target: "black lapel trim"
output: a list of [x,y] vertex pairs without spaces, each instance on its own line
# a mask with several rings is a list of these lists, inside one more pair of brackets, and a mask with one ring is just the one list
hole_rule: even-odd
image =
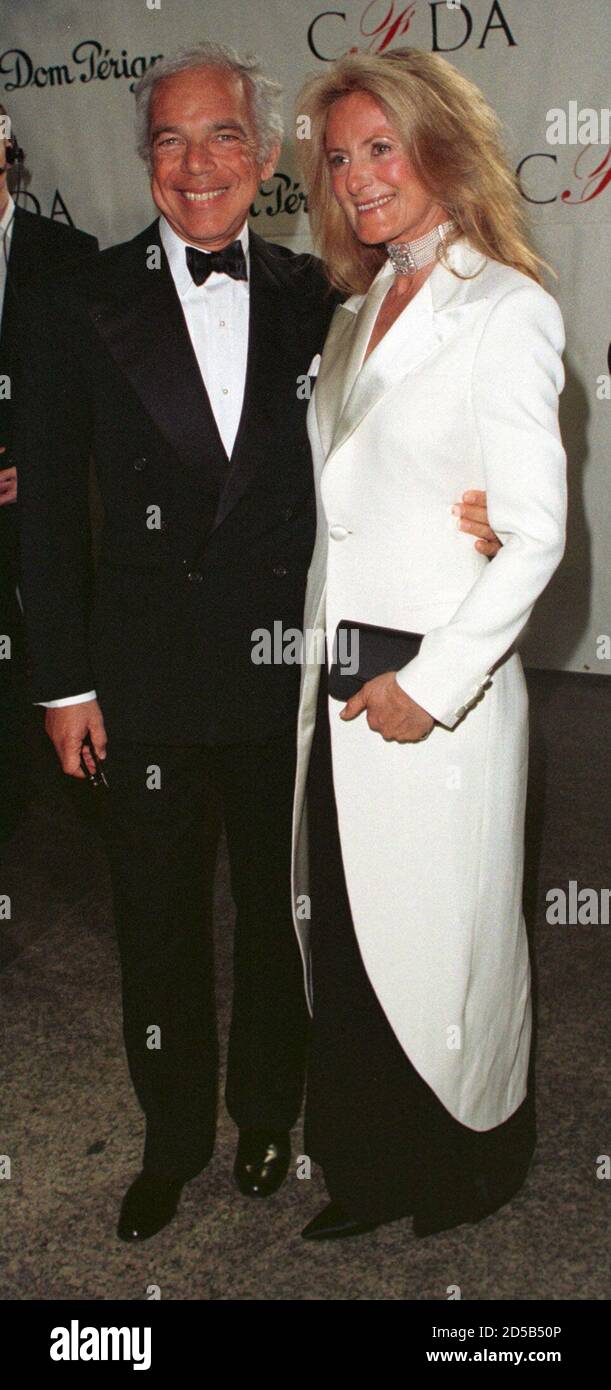
[[[159,236],[157,220],[130,243],[109,282],[110,295],[89,303],[89,313],[118,365],[131,382],[147,411],[185,465],[200,468],[205,464],[206,476],[211,476],[217,486],[226,476],[228,461],[191,342],[181,306]],[[147,260],[153,247],[159,247],[161,254],[159,269],[148,269]]]
[[[11,234],[11,242],[5,284],[2,317],[1,344],[3,351],[7,352],[15,337],[18,317],[18,297],[27,287],[30,276],[29,266],[36,270],[38,263],[38,247],[33,245],[33,240],[23,235],[23,221],[29,215],[17,206],[15,213]],[[4,242],[0,252],[4,256]]]
[[304,314],[316,312],[316,306],[311,303],[304,306],[289,259],[274,254],[274,248],[266,246],[264,240],[250,231],[250,291],[248,359],[242,413],[231,459],[230,467],[220,499],[214,526],[219,527],[270,461],[270,442],[283,434],[288,426],[287,400],[298,398],[295,366],[300,327]]

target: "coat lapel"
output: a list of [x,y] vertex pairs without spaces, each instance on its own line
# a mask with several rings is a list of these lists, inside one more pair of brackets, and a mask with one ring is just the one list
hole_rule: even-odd
[[[183,463],[189,467],[205,465],[206,473],[216,484],[226,476],[228,461],[191,342],[183,313],[155,222],[131,242],[128,254],[110,282],[110,292],[89,304],[90,315],[118,365],[130,381],[146,409]],[[152,247],[160,247],[159,269],[147,268]]]
[[[270,442],[287,434],[291,427],[289,402],[297,403],[297,380],[299,357],[300,326],[305,316],[312,313],[312,306],[302,300],[291,274],[290,262],[273,254],[275,250],[250,231],[250,288],[248,357],[243,404],[238,431],[216,517],[215,528],[220,525],[264,469],[270,466]],[[300,369],[305,373],[308,365],[305,357]]]
[[37,218],[18,206],[15,210],[9,259],[9,272],[12,276],[17,289],[27,290],[29,282],[41,274],[40,251],[40,239],[37,235]]
[[[392,325],[375,349],[364,359],[367,346],[380,306],[392,282],[394,271],[386,261],[364,298],[356,297],[337,311],[329,341],[330,361],[326,362],[326,346],[316,387],[317,416],[327,460],[342,446],[373,407],[399,382],[411,373],[458,325],[463,315],[469,313],[479,296],[472,291],[472,281],[459,278],[441,264],[437,265],[418,293]],[[482,258],[460,241],[451,249],[450,262],[462,273],[472,274],[482,263]]]
[[341,417],[362,364],[365,351],[379,308],[391,282],[392,276],[384,266],[365,296],[353,296],[337,309],[327,338],[315,389],[316,412],[321,439],[326,454],[330,452]]
[[[6,277],[0,342],[3,351],[7,351],[15,338],[19,314],[19,296],[27,290],[29,282],[40,272],[40,256],[38,240],[35,236],[25,234],[24,220],[28,218],[35,222],[31,215],[16,206],[11,238],[8,272]],[[4,247],[0,242],[0,255],[4,254]]]

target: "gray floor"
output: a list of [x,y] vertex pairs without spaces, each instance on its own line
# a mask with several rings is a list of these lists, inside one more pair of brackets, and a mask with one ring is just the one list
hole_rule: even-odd
[[[319,1172],[302,1181],[293,1172],[278,1195],[263,1204],[242,1199],[231,1184],[234,1128],[222,1110],[216,1154],[208,1170],[185,1189],[179,1216],[160,1236],[139,1248],[127,1248],[115,1239],[116,1212],[124,1188],[139,1167],[143,1122],[130,1090],[121,1044],[117,966],[105,866],[79,797],[67,800],[46,750],[38,751],[39,789],[27,819],[5,852],[0,874],[0,892],[12,896],[12,920],[0,924],[2,1099],[0,1153],[10,1157],[11,1176],[0,1183],[0,1282],[2,1299],[146,1299],[157,1285],[162,1298],[194,1300],[445,1300],[450,1286],[459,1285],[463,1299],[605,1299],[609,1298],[608,1182],[597,1178],[597,1157],[609,1153],[608,1101],[609,1045],[608,925],[549,925],[545,918],[545,893],[577,879],[579,887],[604,888],[607,873],[608,763],[602,752],[607,731],[608,686],[599,678],[530,674],[533,731],[528,835],[527,914],[534,928],[538,1006],[537,1081],[539,1144],[529,1183],[509,1207],[477,1226],[416,1242],[406,1220],[352,1242],[317,1248],[300,1241],[299,1230],[326,1200]],[[224,857],[217,885],[217,945],[221,1026],[226,1033],[231,969],[231,908]]]

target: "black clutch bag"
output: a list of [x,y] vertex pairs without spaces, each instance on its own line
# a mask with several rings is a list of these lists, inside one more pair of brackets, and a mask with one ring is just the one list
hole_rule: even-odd
[[328,676],[328,694],[344,703],[368,681],[385,672],[399,670],[418,654],[423,635],[392,628],[341,620],[337,628],[334,642],[332,663]]

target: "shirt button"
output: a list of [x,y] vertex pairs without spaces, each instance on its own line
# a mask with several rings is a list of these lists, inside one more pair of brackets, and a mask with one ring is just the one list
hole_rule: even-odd
[[340,525],[332,525],[330,528],[329,533],[332,539],[339,541],[343,540],[348,536],[349,532],[346,528]]
[[226,321],[222,320],[219,321],[219,326],[222,327],[226,326]]
[[229,389],[227,388],[222,388],[222,394],[224,395],[228,395],[229,393]]
[[203,578],[202,572],[197,570],[189,571],[187,577],[188,581],[193,584],[202,582]]

